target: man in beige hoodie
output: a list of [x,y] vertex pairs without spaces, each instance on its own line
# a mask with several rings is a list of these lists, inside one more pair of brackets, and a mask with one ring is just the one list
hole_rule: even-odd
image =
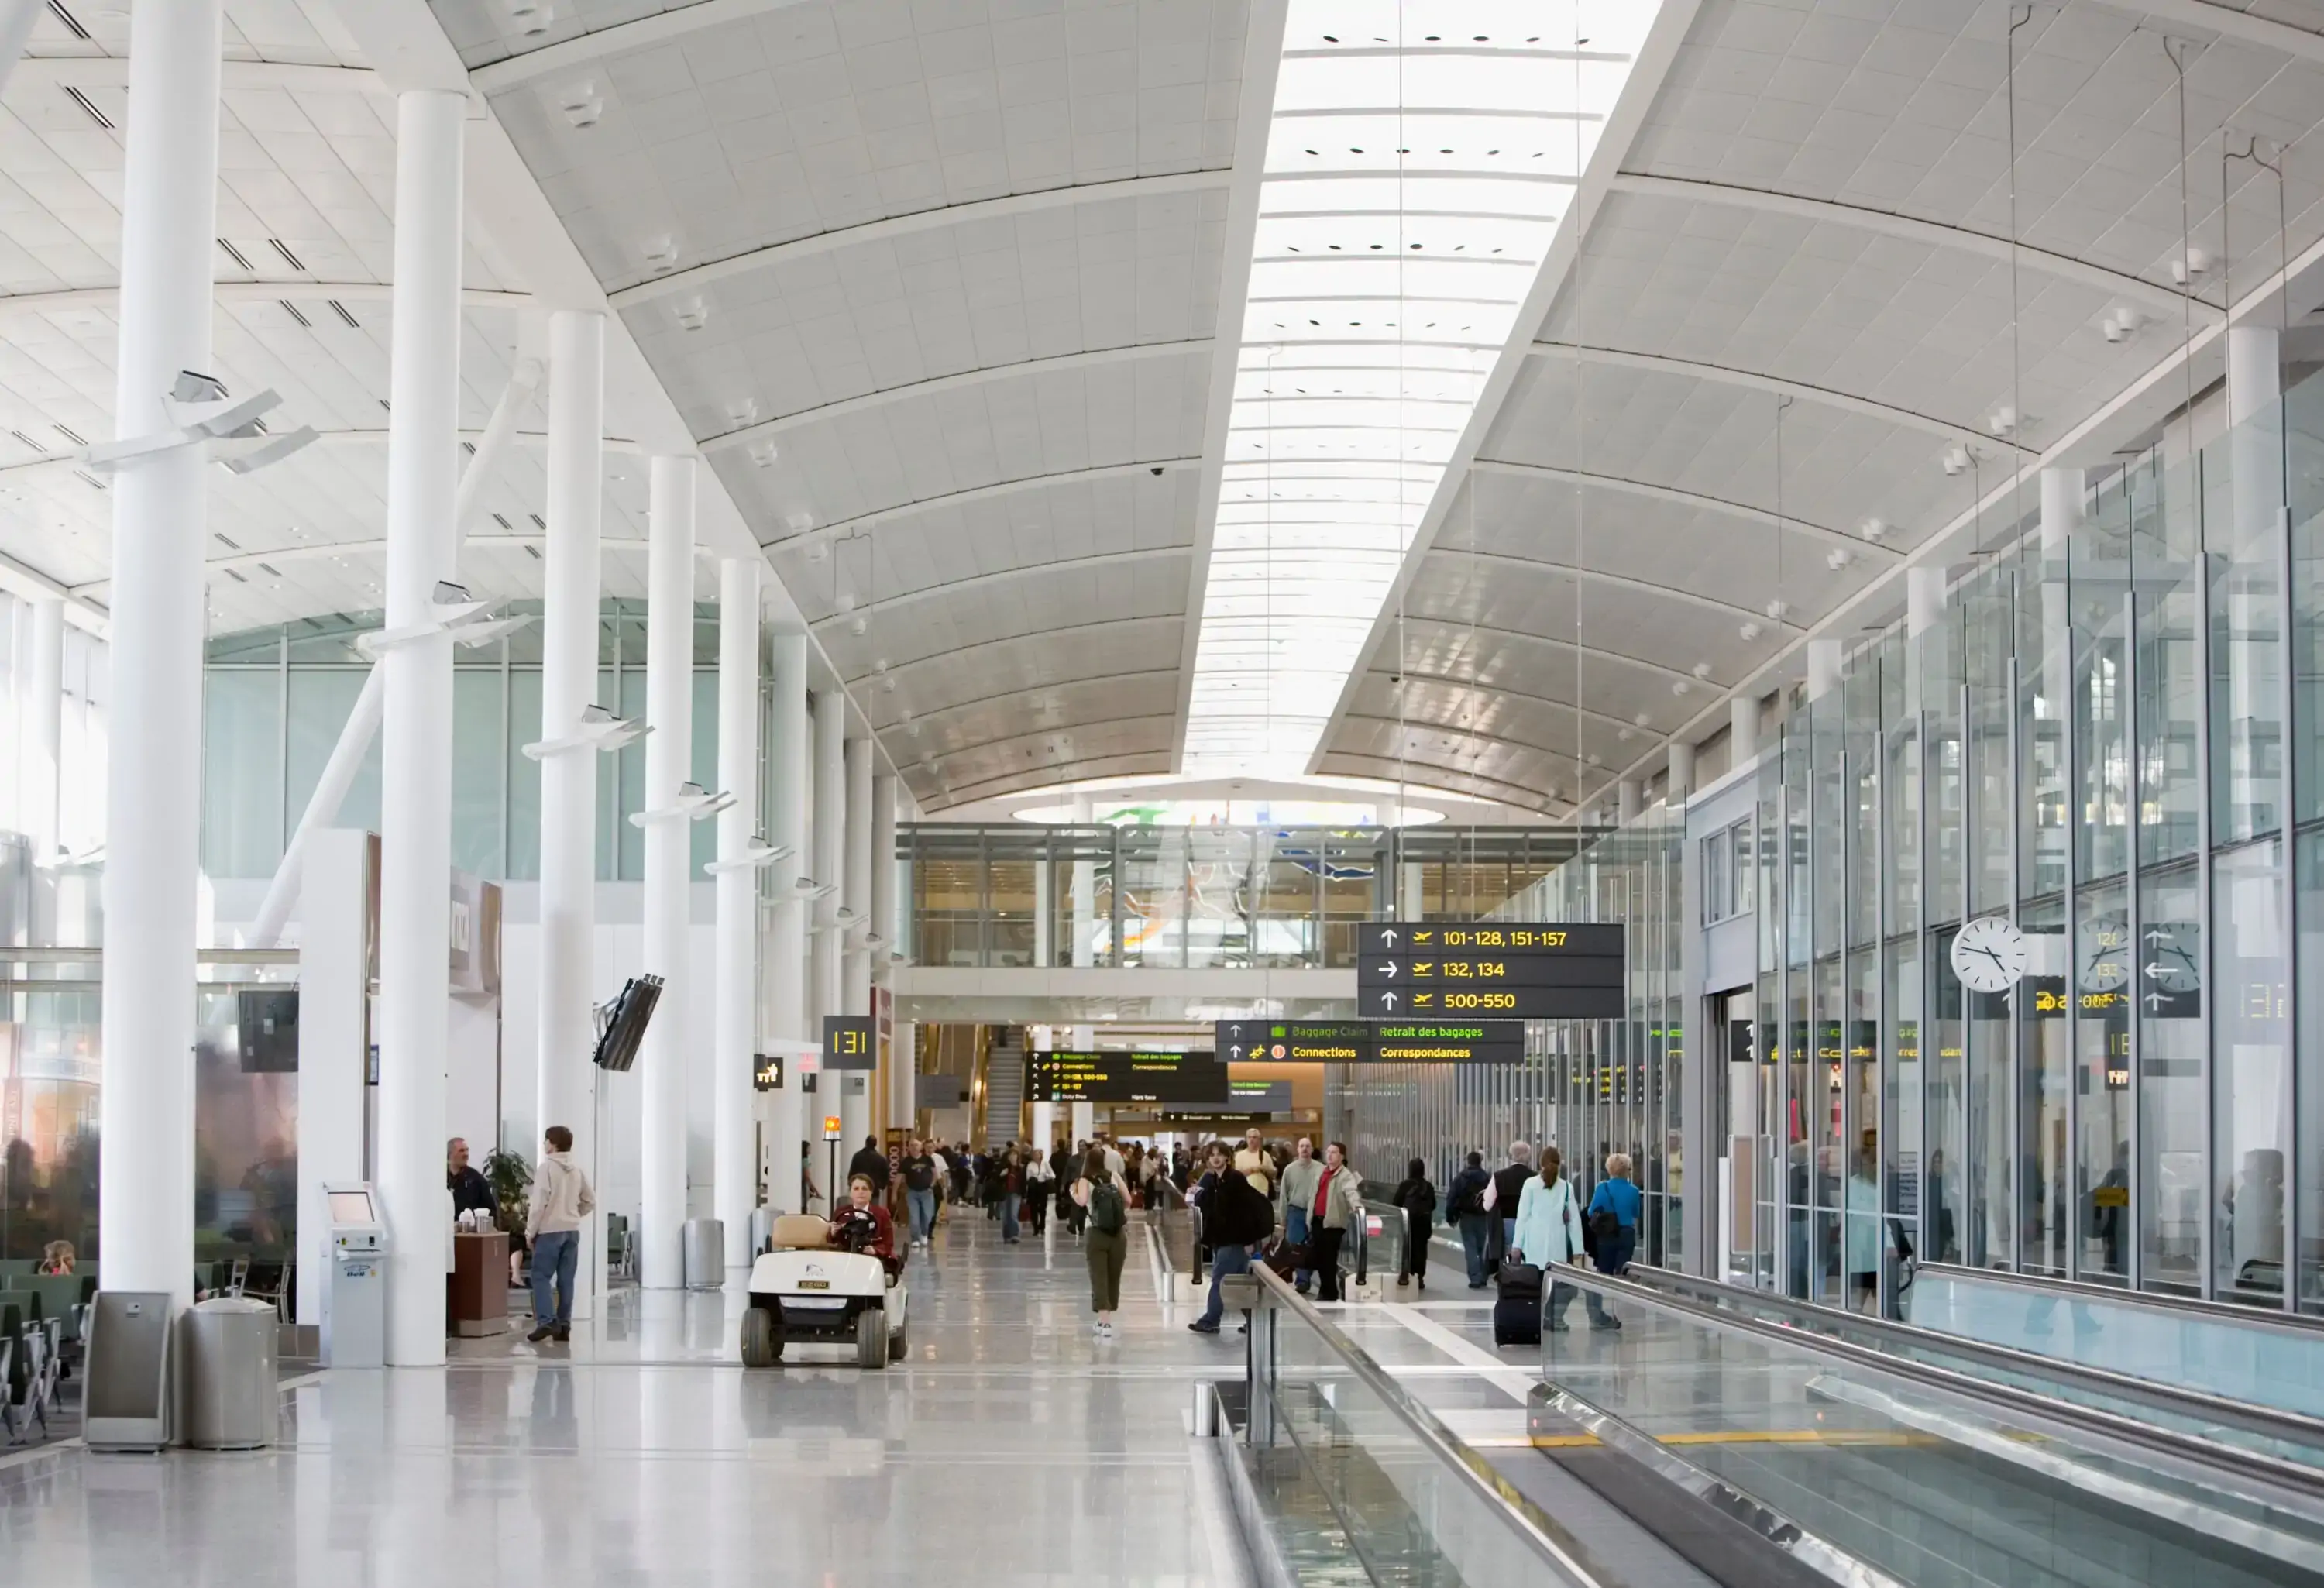
[[572,1131],[558,1124],[546,1130],[544,1151],[533,1180],[526,1232],[531,1250],[530,1272],[535,1326],[527,1338],[536,1343],[553,1337],[558,1342],[568,1341],[583,1221],[595,1210],[594,1193],[583,1170],[571,1159]]

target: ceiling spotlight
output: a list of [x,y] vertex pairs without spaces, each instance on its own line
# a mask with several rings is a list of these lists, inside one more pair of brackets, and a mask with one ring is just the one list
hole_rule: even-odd
[[1880,518],[1873,517],[1866,520],[1860,527],[1860,532],[1867,540],[1877,543],[1885,537],[1890,527]]
[[601,118],[604,106],[604,98],[595,92],[594,82],[586,81],[569,88],[561,100],[559,107],[570,125],[576,128],[586,128],[595,125]]
[[554,16],[553,8],[544,0],[511,0],[508,9],[511,18],[526,36],[538,37],[548,32]]
[[1708,679],[1712,670],[1711,665],[1706,661],[1698,661],[1691,669],[1692,676],[1698,679]]
[[1852,559],[1852,553],[1846,547],[1834,547],[1828,551],[1825,560],[1828,568],[1835,571],[1844,568]]
[[853,613],[857,605],[856,598],[852,591],[844,589],[837,593],[835,601],[835,611],[843,614]]
[[1944,452],[1941,457],[1941,466],[1947,476],[1956,476],[1969,469],[1971,463],[1971,455],[1966,447],[1958,444]]
[[1641,728],[1646,727],[1651,718],[1648,713],[1642,711],[1634,715],[1633,725]]
[[758,406],[754,398],[743,398],[729,403],[727,411],[733,422],[739,426],[754,422],[758,416]]
[[657,272],[666,272],[675,267],[678,256],[676,243],[670,235],[663,235],[648,240],[642,251],[645,263]]
[[1987,427],[1996,437],[2006,437],[2017,428],[2019,418],[2017,411],[2012,406],[2005,404],[1997,408],[1987,416]]
[[689,332],[698,331],[706,326],[708,316],[706,305],[697,297],[689,303],[677,310],[675,318],[681,328]]
[[799,511],[789,513],[786,520],[787,526],[793,533],[803,533],[813,528],[815,521],[812,512]]
[[2108,343],[2118,344],[2136,335],[2144,321],[2135,308],[2126,305],[2116,305],[2100,320],[2102,333]]
[[806,559],[811,564],[820,564],[829,559],[830,549],[826,541],[817,539],[808,544],[805,551]]
[[1631,741],[1636,735],[1635,730],[1626,725],[1618,730],[1617,735],[1618,741],[1626,743]]
[[1674,680],[1671,686],[1671,693],[1675,697],[1683,697],[1689,693],[1692,684],[1687,679]]
[[755,465],[761,468],[771,467],[780,456],[776,446],[770,442],[752,447],[749,454]]
[[859,614],[852,618],[849,627],[851,634],[857,637],[862,637],[868,631],[868,618]]
[[2183,287],[2208,271],[2211,263],[2208,254],[2200,249],[2190,249],[2182,259],[2173,259],[2171,269],[2174,282]]
[[1756,641],[1763,632],[1761,625],[1757,621],[1748,621],[1740,625],[1738,632],[1740,638],[1747,642]]
[[1779,621],[1783,619],[1788,611],[1787,604],[1779,598],[1769,601],[1764,610],[1769,619]]
[[894,693],[897,688],[897,679],[892,676],[883,676],[881,680],[881,687],[883,693]]

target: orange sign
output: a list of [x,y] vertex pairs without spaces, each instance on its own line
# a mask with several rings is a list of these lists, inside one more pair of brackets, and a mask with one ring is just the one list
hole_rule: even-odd
[[825,1115],[823,1120],[824,1138],[826,1141],[838,1141],[842,1135],[842,1118],[837,1115]]

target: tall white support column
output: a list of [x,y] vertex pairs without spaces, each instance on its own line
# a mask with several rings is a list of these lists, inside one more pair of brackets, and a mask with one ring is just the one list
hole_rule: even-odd
[[[899,785],[894,774],[874,771],[871,778],[870,882],[871,931],[865,941],[868,987],[878,990],[890,984],[892,947],[898,940],[898,877],[896,857]],[[912,1053],[908,1046],[907,1026],[894,1021],[881,1097],[873,1119],[874,1129],[909,1124]],[[866,741],[867,753],[876,761],[878,744]]]
[[63,679],[64,605],[61,599],[49,598],[33,602],[29,679],[28,717],[23,783],[24,826],[37,864],[47,865],[55,862],[59,843]]
[[1810,640],[1805,647],[1807,673],[1806,699],[1812,701],[1834,691],[1840,687],[1842,669],[1841,646],[1838,640]]
[[[548,742],[572,736],[595,696],[598,669],[603,460],[603,316],[561,309],[551,316],[541,719],[541,738]],[[540,916],[540,950],[537,1116],[542,1130],[560,1123],[575,1132],[576,1159],[595,1185],[599,1146],[595,1139],[593,1002],[596,752],[589,747],[549,753],[541,760]],[[595,1217],[585,1223],[575,1316],[590,1316],[601,1253]]]
[[[845,786],[845,809],[843,900],[850,914],[850,926],[840,945],[843,954],[842,1013],[858,1015],[872,1013],[870,964],[864,943],[872,905],[872,806],[873,744],[869,739],[845,740],[843,754]],[[871,1074],[853,1076],[843,1089],[842,1112],[849,1156],[874,1128]]]
[[1756,759],[1758,753],[1760,704],[1757,697],[1738,697],[1730,700],[1729,768],[1747,764]]
[[692,1057],[684,1021],[690,1002],[687,971],[692,820],[673,808],[690,774],[695,601],[695,459],[659,455],[650,460],[646,715],[652,731],[645,744],[644,826],[643,970],[662,978],[661,1017],[650,1024],[644,1041],[639,1280],[647,1288],[675,1288],[682,1284],[679,1236],[687,1214],[687,1067]]
[[[844,697],[835,688],[816,696],[813,703],[813,842],[816,882],[844,890],[816,901],[813,924],[812,970],[814,980],[814,1011],[818,1031],[821,1016],[845,1013],[840,943],[833,922],[844,896],[845,853]],[[822,1114],[841,1113],[836,1094],[822,1094]],[[835,1087],[838,1083],[826,1076],[822,1084]]]
[[1673,741],[1668,747],[1669,762],[1665,803],[1674,808],[1683,808],[1693,789],[1695,772],[1695,746],[1690,743]]
[[[807,642],[805,633],[780,633],[772,638],[772,690],[770,756],[771,827],[769,843],[791,853],[776,865],[775,905],[766,957],[770,1016],[775,1035],[798,1041],[816,1038],[807,1006],[808,904],[789,896],[793,879],[814,874],[809,843]],[[768,1133],[771,1205],[800,1212],[800,1148],[807,1140],[812,1107],[804,1094],[804,1075],[795,1055],[787,1064],[785,1086],[770,1095]]]
[[1627,778],[1618,780],[1616,789],[1617,805],[1616,808],[1617,821],[1625,826],[1637,818],[1641,811],[1641,788],[1637,780]]
[[[447,1129],[453,660],[449,638],[440,634],[386,651],[376,665],[383,679],[377,1185],[392,1240],[388,1265],[386,1360],[391,1366],[438,1366],[445,1360],[446,1257],[450,1208],[442,1168]],[[456,573],[455,503],[457,468],[465,95],[415,89],[399,95],[389,424],[386,622],[390,630],[428,623],[436,584]]]
[[[752,1080],[757,1034],[756,947],[758,872],[738,865],[720,872],[716,880],[715,1066],[715,1209],[723,1224],[728,1281],[748,1284],[750,1215],[758,1205]],[[718,699],[720,782],[736,801],[717,817],[720,861],[738,861],[749,845],[758,817],[761,563],[754,559],[725,559],[721,561]]]
[[[194,1002],[201,729],[208,448],[198,444],[162,452],[124,467],[115,476],[105,966],[101,1000],[105,1082],[101,1095],[100,1244],[107,1288],[161,1291],[189,1305],[193,1250]],[[212,275],[222,58],[221,0],[139,6],[132,17],[115,406],[116,435],[134,438],[171,429],[161,402],[180,371],[212,368]]]

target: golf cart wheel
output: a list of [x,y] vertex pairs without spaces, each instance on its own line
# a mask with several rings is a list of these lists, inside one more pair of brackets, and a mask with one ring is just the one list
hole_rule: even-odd
[[903,1361],[908,1355],[908,1324],[894,1332],[890,1340],[889,1359],[891,1362]]
[[866,1308],[856,1316],[856,1343],[859,1365],[865,1368],[883,1368],[888,1359],[888,1335],[884,1310],[877,1308]]
[[771,1308],[754,1306],[746,1310],[741,1324],[741,1355],[745,1368],[764,1368],[779,1364],[782,1354],[782,1340],[779,1324]]

